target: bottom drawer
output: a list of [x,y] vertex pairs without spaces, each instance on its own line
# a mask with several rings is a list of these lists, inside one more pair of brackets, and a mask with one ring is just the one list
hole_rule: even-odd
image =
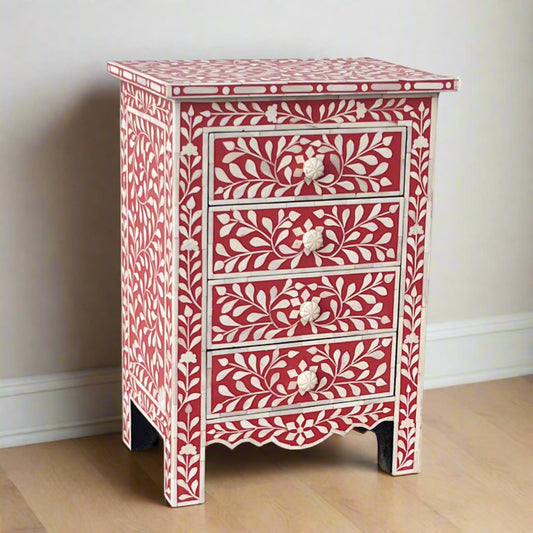
[[385,396],[393,394],[393,364],[395,349],[395,333],[371,336],[343,338],[332,342],[308,342],[279,345],[275,348],[256,347],[241,350],[208,352],[208,418],[293,406],[310,405],[357,399],[365,399]]

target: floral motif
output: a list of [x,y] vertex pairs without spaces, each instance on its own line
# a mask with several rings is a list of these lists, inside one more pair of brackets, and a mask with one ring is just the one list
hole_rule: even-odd
[[194,240],[190,238],[186,239],[185,238],[181,245],[181,249],[184,251],[197,251],[199,250],[199,246],[196,240]]
[[313,418],[307,418],[302,414],[300,414],[295,421],[287,422],[287,440],[291,440],[295,439],[297,445],[302,446],[306,440],[312,438],[314,434],[312,429],[314,422]]
[[267,110],[265,114],[266,117],[269,122],[276,123],[277,119],[277,106],[276,104],[272,104],[267,107]]
[[182,156],[197,156],[198,154],[198,150],[196,146],[190,142],[189,142],[182,148],[181,153]]
[[362,102],[358,101],[356,105],[356,118],[360,120],[363,119],[367,111],[365,104]]
[[409,229],[409,235],[423,235],[424,233],[424,228],[419,224],[413,224]]
[[428,148],[429,146],[429,142],[427,138],[421,135],[420,135],[414,140],[413,144],[413,148],[418,148],[416,149],[424,148]]
[[166,409],[167,397],[167,392],[165,387],[161,386],[158,392],[158,403],[161,410],[165,410]]
[[181,455],[195,455],[197,454],[197,450],[195,446],[191,443],[187,443],[181,447],[180,452]]
[[202,151],[202,129],[198,129],[202,120],[191,107],[179,114],[180,123],[176,130],[180,133],[180,145],[183,147],[178,159],[177,187],[180,200],[177,209],[179,250],[175,267],[177,274],[177,289],[178,295],[176,304],[177,340],[177,350],[180,355],[177,361],[176,380],[177,410],[175,424],[177,430],[175,445],[177,450],[176,465],[176,489],[178,505],[186,505],[199,502],[202,498],[200,481],[203,477],[203,463],[200,459],[202,419],[201,400],[202,375],[200,363],[201,359],[202,287],[202,251],[201,247],[202,229],[202,198],[198,184],[201,179]]
[[180,363],[195,363],[197,362],[196,355],[191,351],[187,351],[183,353],[182,353],[179,359]]
[[404,342],[407,343],[414,344],[412,343],[417,343],[419,342],[419,338],[417,334],[413,332],[411,332],[404,337]]
[[400,429],[405,429],[410,430],[414,428],[416,426],[415,425],[414,421],[410,418],[406,418],[404,419],[403,419],[400,425]]

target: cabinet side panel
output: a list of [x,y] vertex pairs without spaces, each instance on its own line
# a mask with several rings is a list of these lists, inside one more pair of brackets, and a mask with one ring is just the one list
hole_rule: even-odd
[[128,254],[128,153],[129,135],[127,106],[123,89],[123,83],[121,83],[120,118],[120,181],[121,193],[120,198],[121,250],[121,301],[122,355],[122,437],[125,444],[131,449],[131,420],[130,403],[128,392],[131,388],[130,377],[127,370],[130,365],[130,327],[129,304],[132,300],[131,295],[132,287],[130,265]]
[[124,82],[121,86],[121,240],[122,294],[124,439],[127,444],[131,442],[129,403],[133,402],[165,440],[165,453],[170,453],[169,433],[171,396],[170,389],[172,346],[172,139],[172,102]]
[[427,251],[428,241],[426,232],[430,217],[431,173],[431,156],[432,126],[434,110],[432,97],[407,99],[408,117],[412,122],[409,165],[407,174],[406,203],[407,216],[403,257],[403,275],[399,314],[399,322],[397,391],[395,426],[395,442],[393,451],[392,474],[407,474],[419,471],[420,412],[422,396],[422,378],[421,374],[423,355],[422,342],[425,324],[425,277],[427,273]]

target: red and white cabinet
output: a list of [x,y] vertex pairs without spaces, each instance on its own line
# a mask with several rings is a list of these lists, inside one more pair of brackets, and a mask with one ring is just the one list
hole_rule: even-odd
[[373,430],[378,437],[378,465],[394,476],[418,471],[427,263],[437,93],[458,89],[458,80],[367,58],[350,60],[125,61],[108,63],[108,72],[121,79],[121,171],[123,390],[123,441],[134,450],[151,445],[158,434],[164,439],[165,496],[173,507],[203,502],[205,446],[217,442],[233,447],[243,442],[274,443],[287,448],[304,448],[355,428]]

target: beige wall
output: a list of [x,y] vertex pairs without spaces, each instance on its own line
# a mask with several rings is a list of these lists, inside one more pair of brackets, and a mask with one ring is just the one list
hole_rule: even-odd
[[118,365],[120,361],[118,131],[118,82],[105,74],[106,59],[253,57],[323,57],[372,56],[463,78],[460,93],[443,95],[440,100],[430,294],[429,323],[533,311],[533,254],[532,95],[533,49],[532,36],[533,6],[532,2],[414,1],[234,1],[90,1],[4,2],[1,12],[2,59],[0,241],[0,378]]

